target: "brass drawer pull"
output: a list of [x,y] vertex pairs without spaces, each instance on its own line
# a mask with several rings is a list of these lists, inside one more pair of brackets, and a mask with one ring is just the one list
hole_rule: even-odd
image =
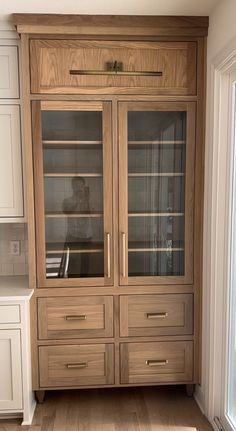
[[85,320],[86,320],[87,316],[85,315],[67,315],[66,317],[65,315],[65,320],[70,321],[75,321],[80,320],[78,321]]
[[151,366],[160,366],[168,364],[168,360],[146,360],[146,365]]
[[108,233],[106,234],[107,240],[107,278],[110,278],[111,274],[111,261],[110,244],[110,233]]
[[134,71],[114,70],[116,69],[103,71],[104,70],[81,70],[71,69],[73,70],[69,70],[69,74],[72,75],[114,75],[133,76],[156,76],[158,77],[163,75],[163,72],[159,71]]
[[168,316],[168,313],[166,312],[161,312],[157,313],[147,313],[147,319],[155,319],[164,318]]
[[77,363],[70,363],[66,364],[66,367],[69,369],[80,369],[85,368],[89,365],[88,364],[87,362],[81,362]]
[[126,275],[126,235],[123,231],[122,236],[122,275],[125,279]]

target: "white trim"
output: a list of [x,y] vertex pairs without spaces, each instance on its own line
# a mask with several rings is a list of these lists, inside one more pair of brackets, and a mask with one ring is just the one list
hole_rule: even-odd
[[17,40],[19,39],[19,36],[14,26],[8,22],[6,21],[0,20],[0,39],[4,39]]
[[209,420],[213,425],[215,416],[222,418],[223,412],[222,395],[225,400],[225,395],[221,391],[225,387],[226,359],[225,355],[226,347],[227,321],[228,299],[230,243],[230,229],[232,173],[233,168],[232,159],[232,126],[231,121],[232,99],[230,95],[231,83],[230,74],[236,67],[236,39],[233,39],[224,51],[211,62],[208,79],[209,77],[208,124],[206,139],[206,163],[208,175],[205,180],[205,206],[204,229],[203,310],[203,379],[205,386],[204,410]]

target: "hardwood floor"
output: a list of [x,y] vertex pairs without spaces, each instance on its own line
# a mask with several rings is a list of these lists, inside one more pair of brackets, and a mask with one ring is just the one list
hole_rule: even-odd
[[21,428],[19,420],[0,420],[0,431],[122,431],[207,431],[212,429],[206,419],[202,414],[193,398],[187,398],[184,387],[153,387],[151,388],[108,389],[92,390],[78,390],[47,392],[44,403],[37,405],[32,425]]

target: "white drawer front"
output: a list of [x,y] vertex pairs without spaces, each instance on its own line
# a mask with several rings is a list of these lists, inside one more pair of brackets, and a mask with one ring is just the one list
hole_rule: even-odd
[[20,323],[20,306],[18,305],[0,305],[0,324],[19,323]]

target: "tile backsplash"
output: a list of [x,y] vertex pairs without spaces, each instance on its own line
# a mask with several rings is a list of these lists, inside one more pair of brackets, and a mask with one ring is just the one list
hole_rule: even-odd
[[[1,224],[0,222],[0,276],[15,275],[23,275],[28,273],[28,252],[27,229],[27,225],[24,223],[13,223]],[[11,255],[10,242],[13,240],[20,241],[20,255]]]

